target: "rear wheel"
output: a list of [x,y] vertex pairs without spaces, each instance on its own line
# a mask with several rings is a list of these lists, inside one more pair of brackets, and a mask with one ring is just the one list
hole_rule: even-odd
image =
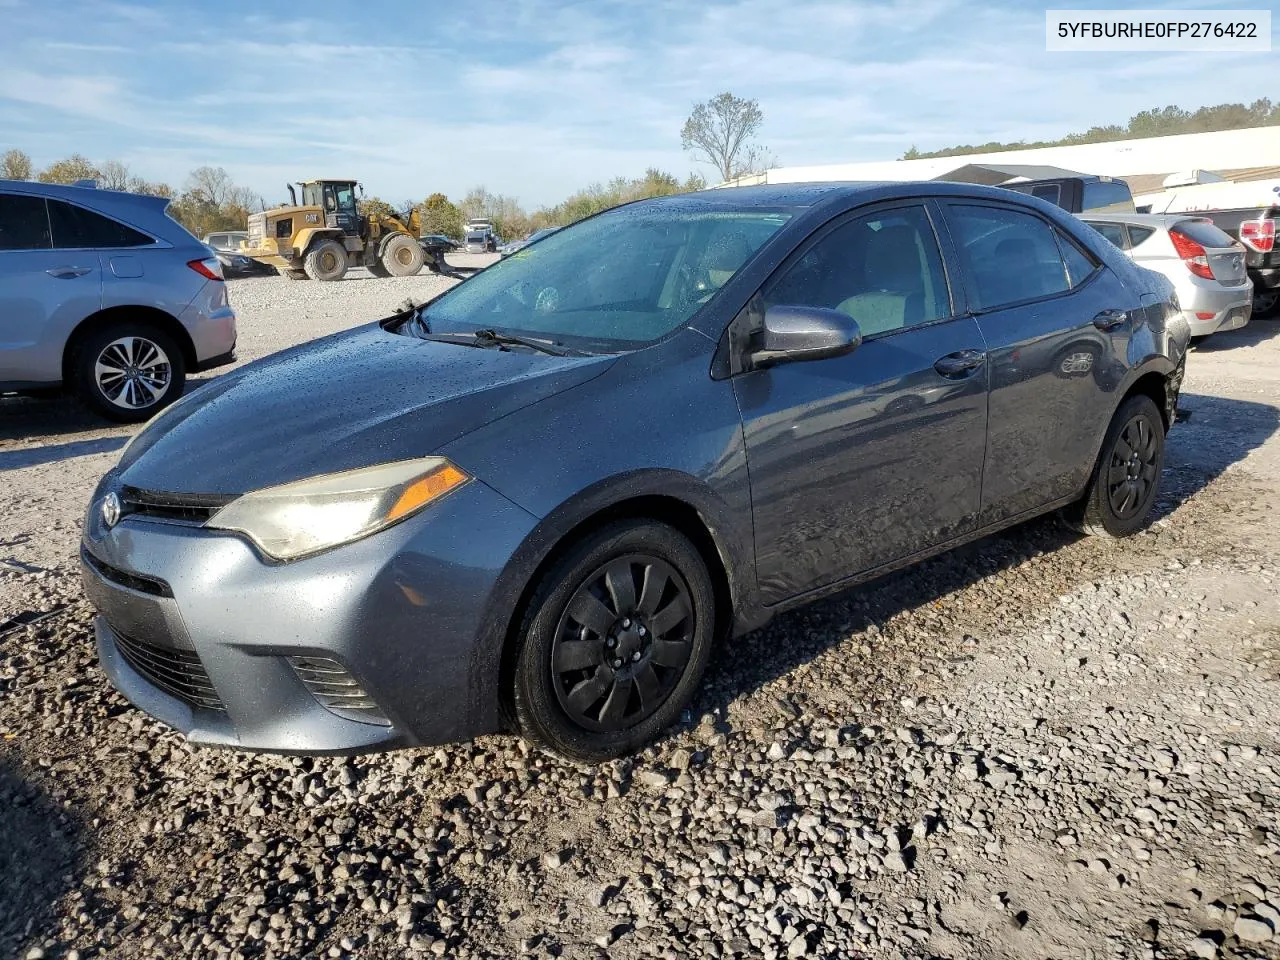
[[1280,310],[1280,289],[1270,289],[1266,290],[1256,290],[1254,295],[1252,316],[1261,319],[1272,319]]
[[1127,399],[1116,413],[1103,444],[1102,451],[1085,497],[1062,512],[1069,526],[1088,534],[1118,538],[1136,533],[1147,522],[1158,492],[1165,451],[1165,431],[1163,419],[1154,401],[1145,395],[1137,395]]
[[106,418],[120,422],[143,422],[182,395],[185,381],[185,364],[181,349],[167,333],[146,323],[126,322],[112,324],[91,333],[77,345],[73,363],[74,386],[77,393],[88,406]]
[[632,752],[650,742],[677,719],[695,692],[710,653],[715,624],[714,591],[709,572],[698,550],[683,534],[666,524],[630,519],[611,524],[586,536],[545,574],[537,586],[522,627],[511,696],[519,729],[525,737],[577,762],[598,762]]
[[420,271],[424,261],[422,246],[413,238],[405,234],[397,234],[388,241],[381,258],[382,264],[391,276],[404,277],[416,275]]
[[304,271],[310,279],[318,281],[338,281],[346,274],[348,264],[346,250],[341,244],[333,240],[324,240],[312,247],[304,259]]

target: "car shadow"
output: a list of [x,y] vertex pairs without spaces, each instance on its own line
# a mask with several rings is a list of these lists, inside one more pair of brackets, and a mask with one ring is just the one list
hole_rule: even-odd
[[1264,320],[1253,319],[1245,328],[1217,333],[1207,337],[1196,345],[1195,352],[1218,353],[1235,348],[1256,345],[1280,336],[1280,319]]
[[[916,565],[851,588],[820,601],[783,614],[759,630],[721,645],[714,653],[701,691],[692,707],[692,719],[708,713],[723,717],[729,704],[803,667],[872,623],[878,626],[906,611],[919,609],[995,574],[1007,571],[1036,556],[1058,550],[1082,538],[1050,514],[989,536]],[[1153,514],[1153,522],[1173,514],[1178,507],[1260,446],[1280,428],[1280,411],[1271,405],[1185,393],[1179,405],[1193,412],[1189,421],[1176,424],[1170,435],[1162,486]],[[867,659],[867,674],[849,694],[855,703],[894,699],[910,668],[901,663],[882,663],[874,651]],[[788,709],[799,717],[801,708],[793,702],[806,696],[803,692],[787,692]]]
[[78,819],[4,761],[0,761],[0,956],[15,957],[27,955],[25,949],[40,946],[45,939],[55,936],[60,926],[56,908],[60,899],[82,886],[84,879],[83,826]]
[[43,446],[8,449],[0,448],[0,471],[13,470],[57,462],[78,457],[113,452],[122,448],[130,439],[126,436],[113,436],[94,439],[74,441]]

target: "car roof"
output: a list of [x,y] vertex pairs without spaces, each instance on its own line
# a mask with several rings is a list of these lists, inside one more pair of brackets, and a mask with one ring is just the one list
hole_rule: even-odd
[[173,201],[171,198],[78,186],[0,179],[0,192],[23,194],[67,201],[107,215],[174,244],[200,243],[186,229],[164,213]]

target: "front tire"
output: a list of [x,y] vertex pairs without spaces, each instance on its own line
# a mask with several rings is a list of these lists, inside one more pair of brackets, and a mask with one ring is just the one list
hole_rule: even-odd
[[77,345],[73,362],[74,389],[85,404],[102,416],[117,422],[134,423],[146,420],[182,395],[185,382],[185,362],[180,348],[168,334],[149,324],[138,322],[113,323],[91,333]]
[[677,529],[656,521],[626,520],[604,526],[576,543],[539,581],[521,627],[511,698],[519,730],[527,739],[571,760],[593,764],[638,750],[675,722],[696,691],[710,654],[716,624],[714,587],[705,562],[696,547]]
[[1109,428],[1086,495],[1079,501],[1063,511],[1063,519],[1073,528],[1090,535],[1117,538],[1132,535],[1146,524],[1158,493],[1165,452],[1165,426],[1159,409],[1149,396],[1136,395],[1127,399],[1116,413]]
[[396,234],[388,240],[381,257],[383,267],[394,277],[406,277],[415,275],[420,272],[424,261],[424,255],[421,245],[413,238],[405,234]]
[[335,240],[325,240],[315,245],[309,250],[304,259],[304,269],[307,276],[314,281],[337,281],[342,279],[348,268],[347,250]]

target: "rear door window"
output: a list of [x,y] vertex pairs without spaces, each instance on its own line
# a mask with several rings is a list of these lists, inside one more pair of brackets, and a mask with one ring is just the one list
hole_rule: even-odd
[[953,234],[969,278],[974,310],[992,310],[1005,305],[1052,296],[1070,290],[1071,283],[1053,228],[1038,216],[1002,207],[948,203],[947,208]]
[[149,245],[154,242],[151,238],[132,228],[100,214],[75,205],[56,200],[49,200],[49,218],[52,226],[53,246],[59,249],[90,249],[132,247]]
[[44,198],[15,194],[0,194],[0,250],[46,250],[51,248],[49,219]]

